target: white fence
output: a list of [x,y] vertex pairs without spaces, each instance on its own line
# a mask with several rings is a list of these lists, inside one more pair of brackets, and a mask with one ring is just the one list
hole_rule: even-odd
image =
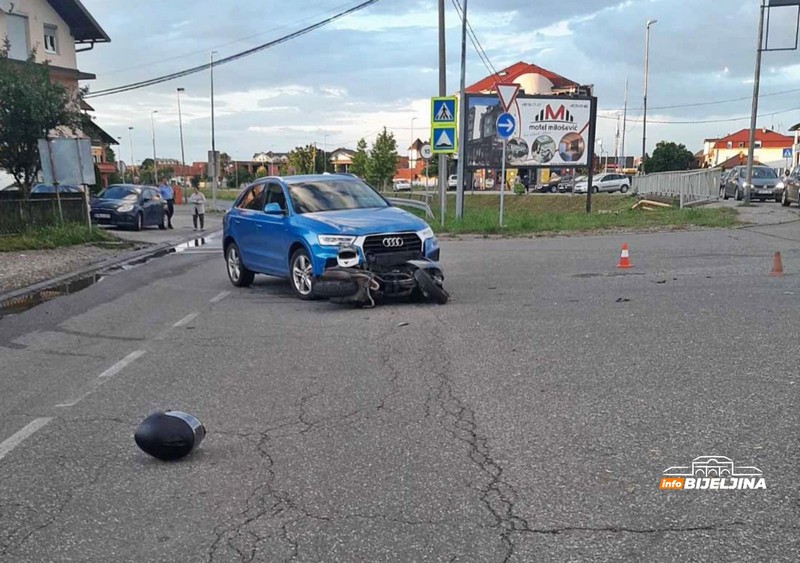
[[678,198],[680,202],[680,207],[718,199],[719,195],[722,169],[706,169],[704,170],[668,172],[657,173],[634,177],[633,186],[634,192],[641,196],[648,196],[652,195]]

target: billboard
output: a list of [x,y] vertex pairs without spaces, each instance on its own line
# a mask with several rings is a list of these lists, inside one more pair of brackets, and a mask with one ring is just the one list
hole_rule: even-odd
[[[550,96],[527,96],[519,95],[509,111],[517,121],[516,131],[508,141],[506,163],[507,167],[587,167],[590,161],[589,150],[589,137],[592,99],[582,97]],[[497,135],[496,122],[503,109],[496,94],[467,96],[467,130],[466,165],[471,168],[500,168],[502,156],[502,139]]]

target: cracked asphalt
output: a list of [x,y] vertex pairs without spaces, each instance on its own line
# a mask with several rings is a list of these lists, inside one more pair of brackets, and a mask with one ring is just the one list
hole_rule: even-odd
[[[800,560],[800,464],[798,403],[800,336],[800,222],[733,230],[500,240],[469,239],[443,242],[443,262],[452,299],[448,305],[386,304],[370,310],[294,300],[286,282],[260,276],[250,290],[231,287],[214,242],[113,274],[87,289],[0,321],[0,561],[438,561],[785,560]],[[764,471],[766,491],[659,491],[661,472],[704,455],[722,455]],[[131,435],[149,413],[170,408],[192,412],[209,431],[200,448],[180,462],[162,463],[137,450]],[[51,419],[4,453],[3,445],[38,419]],[[633,270],[615,269],[621,242],[629,243]],[[773,251],[782,251],[786,277],[768,277]]]

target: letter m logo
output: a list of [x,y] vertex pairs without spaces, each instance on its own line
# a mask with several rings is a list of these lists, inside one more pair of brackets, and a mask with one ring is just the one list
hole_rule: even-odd
[[554,112],[552,107],[548,104],[545,108],[545,120],[552,121],[565,121],[565,115],[566,111],[564,105],[562,105]]

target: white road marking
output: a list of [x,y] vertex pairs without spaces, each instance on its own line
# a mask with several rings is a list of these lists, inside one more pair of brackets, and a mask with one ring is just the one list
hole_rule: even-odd
[[124,358],[113,365],[98,376],[98,378],[109,378],[115,375],[131,363],[146,353],[144,350],[138,350],[131,353]]
[[201,314],[198,312],[194,312],[189,314],[171,326],[176,327],[180,327],[185,325],[189,323]]
[[138,350],[131,353],[101,373],[96,379],[92,381],[88,390],[78,397],[55,405],[56,408],[63,408],[75,406],[77,404],[96,390],[106,381],[118,373],[128,365],[146,353],[144,350]]
[[228,291],[224,291],[219,294],[210,300],[210,303],[217,303],[219,302],[228,296],[232,292]]
[[22,442],[51,421],[53,417],[44,417],[35,419],[13,435],[1,443],[0,444],[0,460],[1,460]]

